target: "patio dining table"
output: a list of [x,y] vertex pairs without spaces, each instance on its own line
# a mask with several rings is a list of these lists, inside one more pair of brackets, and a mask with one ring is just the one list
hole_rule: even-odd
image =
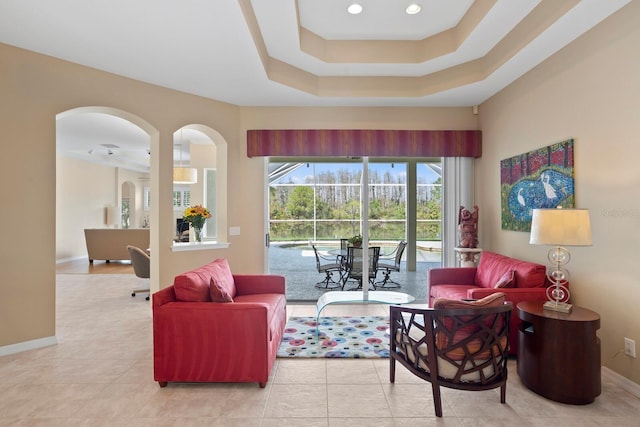
[[[353,248],[362,250],[362,248],[350,246],[346,248],[328,249],[327,254],[337,256],[336,262],[341,266],[340,279],[343,289],[349,279],[356,279],[359,283],[358,290],[362,287],[363,282],[362,273],[362,269],[357,267],[357,266],[361,264],[360,258],[364,256],[360,254],[358,256],[350,255],[353,259],[349,261],[349,250],[353,250]],[[375,249],[375,259],[369,262],[369,266],[373,267],[369,272],[369,278],[371,278],[372,273],[375,277],[378,261],[380,255],[379,246],[370,246],[369,249]],[[348,265],[350,262],[354,265]],[[374,289],[375,291],[375,285],[373,285]]]

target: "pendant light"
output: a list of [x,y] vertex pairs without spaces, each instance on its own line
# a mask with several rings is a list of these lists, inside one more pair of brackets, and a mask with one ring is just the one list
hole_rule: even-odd
[[178,167],[173,167],[173,184],[193,184],[197,183],[197,169],[192,167],[183,167],[182,141],[182,129],[180,129],[180,142],[178,145],[180,153],[180,162]]

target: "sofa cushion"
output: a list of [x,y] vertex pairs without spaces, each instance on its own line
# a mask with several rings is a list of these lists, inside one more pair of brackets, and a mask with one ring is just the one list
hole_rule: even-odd
[[504,274],[515,269],[515,266],[518,261],[514,259],[502,255],[487,251],[484,251],[481,255],[476,272],[475,283],[478,286],[488,288],[493,288],[495,283],[497,283]]
[[177,301],[188,302],[206,302],[211,301],[210,294],[210,288],[211,272],[204,266],[200,267],[200,268],[183,273],[174,278],[174,287]]
[[476,272],[475,285],[486,288],[493,288],[496,283],[498,283],[503,276],[510,271],[514,271],[515,280],[512,287],[527,288],[545,286],[546,268],[544,265],[533,263],[512,258],[485,250],[481,255]]
[[[473,301],[450,300],[445,298],[437,298],[434,302],[434,309],[440,309],[444,310],[455,309],[485,308],[502,306],[505,302],[506,298],[504,293],[497,292],[479,300]],[[443,349],[451,345],[451,343],[459,343],[479,330],[479,326],[474,324],[467,326],[458,328],[455,332],[453,339],[446,333],[442,331],[437,333],[436,338],[436,345],[438,349]],[[466,350],[473,352],[479,350],[483,343],[478,338],[465,346],[458,347],[454,347],[452,351],[447,352],[447,356],[455,360],[462,360],[466,354]],[[452,330],[456,321],[452,318],[443,317],[443,323],[446,330]],[[489,353],[476,356],[488,358]],[[485,326],[492,328],[490,323]]]
[[517,265],[515,269],[515,287],[522,288],[531,288],[546,287],[547,283],[545,282],[546,276],[546,268],[544,265],[523,261]]
[[190,302],[207,302],[212,300],[210,287],[211,279],[215,279],[220,286],[227,291],[232,300],[236,296],[236,291],[233,277],[226,259],[218,259],[193,270],[188,271],[175,277],[174,284],[177,301]]
[[455,300],[459,300],[467,298],[468,290],[471,289],[478,289],[478,286],[471,284],[467,285],[457,284],[459,285],[444,284],[442,285],[431,286],[429,291],[432,298],[445,298]]
[[211,278],[210,283],[210,296],[212,302],[233,302],[233,299],[229,293],[225,286],[224,286],[218,281],[214,278]]
[[515,279],[515,272],[516,271],[512,270],[506,273],[495,283],[493,287],[496,288],[506,288],[513,287]]

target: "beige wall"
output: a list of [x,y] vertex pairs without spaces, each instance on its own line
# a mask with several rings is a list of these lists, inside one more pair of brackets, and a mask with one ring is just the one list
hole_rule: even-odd
[[83,232],[85,228],[104,228],[104,207],[109,204],[115,206],[117,197],[116,178],[116,169],[62,156],[57,156],[56,179],[56,260],[66,260],[86,256],[86,249]]
[[[2,186],[2,200],[11,200],[11,208],[0,210],[0,221],[4,224],[20,223],[21,237],[0,249],[3,268],[0,274],[0,312],[4,316],[0,326],[0,347],[55,336],[56,189],[56,114],[76,108],[92,106],[106,107],[119,112],[149,133],[152,152],[152,199],[158,202],[156,210],[151,212],[152,218],[159,226],[151,229],[153,255],[153,286],[167,285],[174,275],[225,253],[221,251],[206,251],[174,254],[169,250],[173,235],[173,212],[171,207],[173,131],[186,124],[201,124],[213,129],[231,146],[238,146],[238,107],[146,84],[0,44],[0,123],[4,163],[0,173],[3,182],[12,184]],[[238,163],[239,150],[229,150],[229,165]],[[240,179],[241,173],[231,166],[229,175],[231,180]],[[228,254],[233,258],[233,248]]]
[[571,290],[574,303],[595,310],[601,317],[602,363],[635,382],[640,383],[640,361],[618,353],[623,347],[623,336],[635,339],[640,352],[640,322],[636,311],[640,304],[638,266],[640,259],[634,249],[640,236],[640,200],[637,196],[640,176],[637,160],[640,155],[640,145],[637,140],[640,133],[640,25],[640,1],[631,4],[479,107],[483,137],[483,157],[476,162],[475,196],[481,208],[480,223],[483,247],[545,264],[547,247],[528,245],[528,233],[500,230],[500,191],[499,160],[570,138],[575,138],[575,186],[577,207],[590,209],[594,246],[570,248],[573,257],[568,267],[571,274]]
[[132,202],[135,206],[130,219],[131,228],[140,228],[145,214],[143,207],[143,196],[144,186],[149,185],[148,181],[140,180],[145,174],[97,164],[73,158],[58,155],[56,162],[56,262],[67,261],[87,256],[84,234],[84,228],[114,228],[105,224],[104,208],[109,205],[114,207],[119,229],[120,219],[120,212],[123,183],[129,183],[133,190]]

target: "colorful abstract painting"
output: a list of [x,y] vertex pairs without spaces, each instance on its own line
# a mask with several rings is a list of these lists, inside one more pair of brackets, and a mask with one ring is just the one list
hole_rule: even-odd
[[575,206],[574,187],[574,139],[569,139],[558,143],[510,158],[502,160],[500,164],[501,186],[501,222],[503,230],[530,231],[533,209],[562,207],[571,208]]

